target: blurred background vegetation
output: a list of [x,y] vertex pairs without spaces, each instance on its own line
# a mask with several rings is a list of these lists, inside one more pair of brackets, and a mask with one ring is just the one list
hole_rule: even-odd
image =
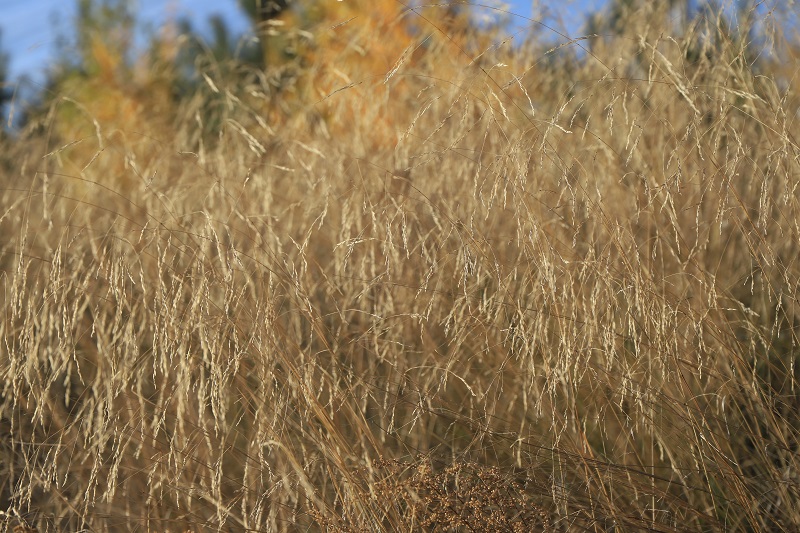
[[[143,31],[132,0],[78,0],[72,34],[59,37],[55,64],[29,106],[12,105],[16,88],[6,78],[9,53],[0,51],[0,107],[3,111],[4,132],[17,131],[13,138],[24,138],[45,127],[54,140],[65,142],[91,137],[92,119],[115,128],[118,142],[134,131],[151,136],[175,119],[188,104],[195,108],[198,126],[196,142],[210,139],[219,132],[227,94],[257,105],[247,94],[256,79],[269,92],[257,104],[269,132],[296,120],[305,120],[325,135],[332,127],[347,130],[347,121],[331,125],[330,96],[341,88],[354,89],[364,82],[385,76],[399,60],[408,66],[433,55],[422,52],[447,47],[455,61],[436,66],[440,79],[456,79],[467,65],[480,66],[486,50],[503,52],[507,57],[538,54],[535,64],[522,67],[517,86],[527,88],[531,101],[549,107],[575,86],[569,75],[594,58],[595,52],[624,33],[643,11],[662,17],[650,26],[669,27],[679,34],[696,33],[694,46],[686,52],[687,65],[716,60],[714,48],[731,41],[744,51],[736,59],[749,62],[756,69],[775,74],[783,84],[796,84],[793,68],[798,52],[796,42],[788,38],[777,47],[763,41],[776,32],[792,31],[797,16],[779,4],[763,19],[768,28],[751,23],[765,9],[748,0],[722,6],[693,0],[669,0],[654,11],[652,3],[642,0],[609,0],[600,12],[587,14],[584,37],[570,42],[555,28],[532,21],[515,25],[510,13],[464,2],[451,2],[436,6],[404,5],[392,0],[324,2],[301,0],[238,0],[238,6],[247,16],[251,27],[243,33],[234,33],[219,15],[209,18],[210,31],[201,31],[184,17],[147,33],[145,46],[133,46]],[[376,138],[391,144],[393,117],[376,117]],[[713,19],[726,34],[713,36],[699,27]],[[547,88],[536,83],[537,71],[553,82]],[[638,54],[636,41],[629,40],[627,53]],[[407,111],[414,114],[413,96],[405,95],[410,105]],[[217,87],[211,80],[226,80],[227,87]],[[82,155],[75,164],[84,165],[88,156]]]
[[[470,59],[489,47],[507,47],[513,31],[513,50],[540,49],[541,57],[525,76],[529,81],[536,68],[574,70],[580,62],[590,61],[594,49],[624,33],[642,10],[652,12],[652,3],[645,0],[609,0],[600,11],[587,14],[582,37],[571,43],[557,30],[534,21],[515,25],[511,12],[466,2],[448,2],[434,7],[399,3],[394,0],[323,2],[300,0],[232,0],[247,16],[251,27],[243,33],[235,33],[219,15],[207,20],[210,30],[202,31],[186,18],[176,19],[149,33],[144,47],[134,47],[134,41],[143,31],[132,0],[75,0],[77,8],[71,35],[59,37],[55,68],[51,69],[33,107],[15,110],[14,129],[21,130],[44,115],[56,100],[67,98],[88,106],[85,111],[104,121],[115,121],[124,130],[140,122],[143,108],[168,121],[170,112],[192,97],[203,103],[203,134],[209,134],[218,126],[220,99],[207,82],[211,73],[235,81],[228,90],[245,87],[249,76],[268,76],[271,90],[269,117],[279,123],[320,103],[331,91],[370,76],[380,76],[400,58],[409,46],[433,48],[445,41]],[[739,0],[725,5],[694,0],[670,0],[659,7],[661,21],[679,34],[693,31],[706,20],[721,20],[727,34],[712,39],[717,47],[726,39],[739,43],[746,53],[739,58],[780,75],[784,83],[792,83],[791,66],[798,52],[791,38],[765,55],[767,35],[795,31],[796,17],[788,6],[776,5],[763,20],[773,28],[751,24],[766,9],[751,0]],[[8,131],[10,103],[15,90],[6,78],[8,58],[0,39],[0,101]],[[714,55],[703,32],[698,32],[695,50],[687,50],[688,64],[697,63],[699,50]],[[60,120],[65,138],[82,134],[74,119]],[[353,48],[357,34],[374,38],[369,50]],[[339,71],[337,82],[324,74],[334,66]],[[549,50],[541,49],[543,42],[554,46]],[[75,109],[62,112],[67,115],[79,113]],[[745,35],[739,34],[739,28],[747,28]],[[421,32],[430,34],[419,40]]]

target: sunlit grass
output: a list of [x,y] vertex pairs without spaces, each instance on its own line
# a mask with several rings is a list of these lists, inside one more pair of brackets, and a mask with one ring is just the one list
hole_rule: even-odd
[[[800,526],[797,373],[798,207],[797,81],[766,61],[756,65],[718,19],[680,29],[646,25],[656,14],[632,13],[625,30],[553,52],[544,45],[486,47],[479,61],[447,39],[417,49],[413,62],[392,64],[381,73],[354,63],[305,65],[317,78],[221,67],[194,96],[178,102],[169,120],[140,107],[130,129],[97,119],[90,102],[54,99],[52,110],[17,139],[6,139],[0,226],[2,374],[0,488],[4,525],[35,530],[589,531],[792,531]],[[51,132],[73,131],[80,138],[60,138]]]

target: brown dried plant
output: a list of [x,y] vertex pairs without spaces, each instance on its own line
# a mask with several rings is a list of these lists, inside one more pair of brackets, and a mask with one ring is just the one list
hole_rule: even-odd
[[[800,149],[796,135],[797,83],[781,58],[795,45],[771,29],[769,15],[755,9],[749,29],[706,10],[682,22],[661,4],[640,1],[585,40],[555,43],[536,33],[515,47],[496,28],[489,39],[475,27],[428,26],[422,10],[406,12],[420,32],[459,31],[458,38],[415,47],[413,61],[388,60],[377,84],[365,66],[328,59],[325,73],[351,68],[350,83],[324,98],[275,88],[275,71],[234,78],[210,71],[204,81],[215,99],[213,135],[208,135],[208,102],[200,92],[177,103],[166,122],[143,104],[119,122],[76,94],[103,147],[148,126],[146,165],[138,144],[112,143],[76,168],[66,156],[72,147],[60,102],[17,136],[0,139],[0,500],[3,528],[20,531],[789,531],[800,529],[800,485],[797,347]],[[111,97],[145,98],[112,88]]]

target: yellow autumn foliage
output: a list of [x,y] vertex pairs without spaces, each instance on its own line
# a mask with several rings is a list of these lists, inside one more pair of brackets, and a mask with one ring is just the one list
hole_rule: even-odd
[[[474,75],[477,56],[491,44],[492,32],[469,32],[469,13],[443,4],[411,8],[394,0],[354,0],[345,2],[333,1],[313,2],[296,10],[285,12],[272,28],[276,44],[293,40],[286,35],[294,34],[299,76],[292,109],[315,109],[330,135],[356,135],[364,146],[374,148],[392,148],[419,108],[418,93],[431,84],[451,84],[466,76]],[[431,62],[435,56],[435,67]]]
[[64,172],[75,177],[74,182],[80,191],[86,187],[82,174],[89,166],[98,167],[101,171],[93,174],[108,176],[107,182],[100,184],[123,194],[145,184],[145,178],[154,159],[162,151],[155,146],[163,147],[166,140],[162,136],[173,112],[169,78],[151,65],[140,64],[133,67],[126,65],[123,56],[97,35],[91,41],[89,62],[92,68],[90,72],[70,72],[58,84],[59,97],[57,103],[54,125],[57,136],[64,144],[57,153]]

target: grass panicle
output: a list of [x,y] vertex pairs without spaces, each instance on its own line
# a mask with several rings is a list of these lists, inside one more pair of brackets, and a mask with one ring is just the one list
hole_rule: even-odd
[[[681,22],[655,7],[625,13],[585,39],[567,42],[529,36],[524,46],[481,27],[445,40],[448,29],[421,6],[396,19],[413,18],[418,38],[383,66],[319,57],[266,71],[232,65],[207,70],[205,83],[165,114],[130,105],[123,125],[96,114],[91,103],[62,94],[18,136],[2,138],[0,207],[0,522],[12,531],[796,531],[800,526],[800,431],[797,363],[800,220],[797,74],[782,61],[798,49],[759,9],[752,13],[751,33],[708,10]],[[368,48],[370,35],[322,26],[307,30],[306,44],[348,36],[336,53]],[[773,39],[740,37],[771,30]],[[357,28],[355,19],[335,28]]]

